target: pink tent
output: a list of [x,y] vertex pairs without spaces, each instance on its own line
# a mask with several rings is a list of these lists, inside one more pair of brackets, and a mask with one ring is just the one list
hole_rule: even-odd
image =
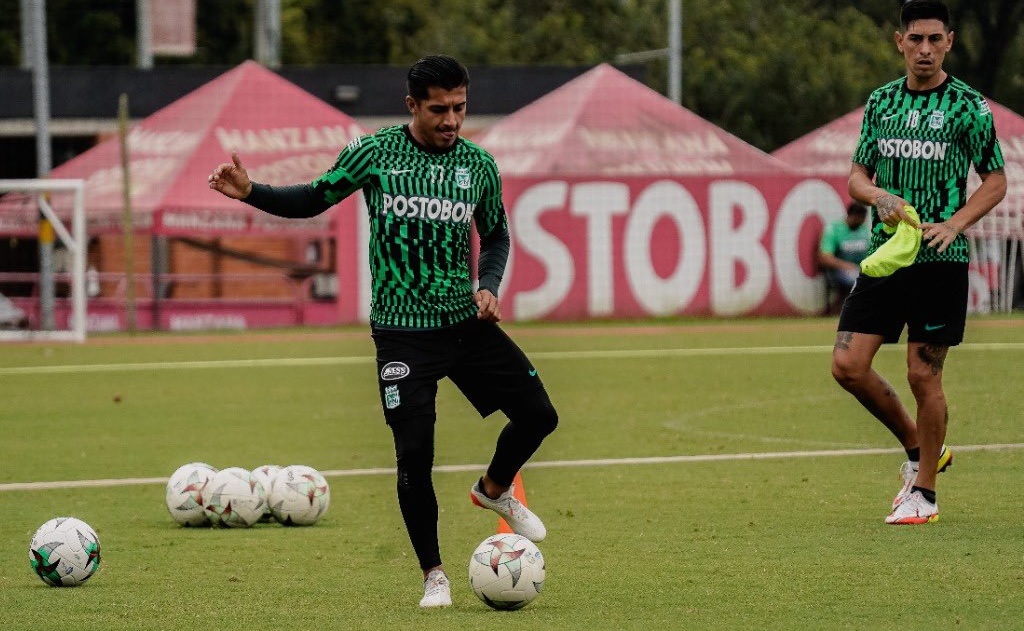
[[[207,176],[216,164],[230,160],[231,151],[237,150],[252,179],[273,184],[289,184],[312,180],[331,166],[341,148],[364,131],[353,119],[255,62],[247,61],[139,122],[129,131],[130,179],[134,228],[162,235],[280,234],[286,232],[327,233],[332,212],[310,221],[284,222],[253,210],[244,203],[227,198],[207,188]],[[86,207],[90,232],[120,228],[123,200],[120,142],[116,137],[107,140],[51,171],[54,178],[80,178],[86,180]],[[0,218],[6,232],[24,221],[28,233],[35,232],[35,209],[31,200],[18,201],[7,196],[0,205]],[[54,207],[67,206],[55,198]]]
[[554,174],[595,176],[660,175],[693,176],[775,173],[789,170],[785,164],[712,124],[609,65],[602,64],[505,118],[476,138],[478,143],[494,155],[503,174],[516,175]]
[[820,175],[849,176],[852,156],[858,140],[863,117],[864,107],[860,107],[836,120],[795,140],[773,152],[773,156],[787,163],[802,173]]

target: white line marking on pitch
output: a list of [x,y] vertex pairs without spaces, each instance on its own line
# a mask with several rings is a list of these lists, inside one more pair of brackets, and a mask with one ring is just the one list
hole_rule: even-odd
[[[0,375],[20,375],[139,371],[146,370],[177,370],[276,367],[297,367],[372,364],[375,360],[369,356],[341,356],[343,357],[283,358],[194,361],[96,364],[14,367],[0,368]],[[809,346],[688,348],[680,349],[563,351],[541,351],[528,353],[533,358],[554,360],[601,359],[625,359],[749,355],[828,354],[834,348],[830,345]],[[1024,343],[975,343],[959,345],[956,351],[1024,351]],[[887,345],[882,348],[888,351],[904,350],[901,345]]]
[[[904,453],[900,448],[868,448],[860,449],[794,451],[727,454],[707,454],[649,457],[541,461],[528,463],[526,469],[588,467],[688,463],[753,460],[878,455]],[[164,484],[168,481],[164,476],[163,477],[133,478],[9,483],[0,484],[0,492],[11,491],[111,487]],[[344,477],[386,475],[394,475],[395,469],[391,467],[320,471],[325,477]],[[952,445],[957,452],[1011,450],[1024,449],[1024,443],[1007,443],[982,445]],[[439,465],[432,468],[436,472],[471,472],[486,469],[487,464],[463,464],[459,465]]]

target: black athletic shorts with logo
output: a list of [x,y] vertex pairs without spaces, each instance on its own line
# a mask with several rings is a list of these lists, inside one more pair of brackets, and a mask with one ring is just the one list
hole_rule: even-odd
[[881,335],[886,343],[897,343],[905,325],[908,331],[908,342],[937,344],[954,346],[962,342],[965,328],[969,284],[967,263],[930,262],[916,264],[898,270],[889,277],[875,278],[861,274],[844,302],[839,320],[838,331]]
[[376,348],[379,390],[386,420],[389,425],[398,420],[425,415],[434,416],[438,381],[449,377],[481,415],[485,417],[514,403],[521,403],[535,396],[547,396],[537,371],[523,352],[497,324],[472,317],[449,327],[419,331],[398,330],[373,327],[372,335]]

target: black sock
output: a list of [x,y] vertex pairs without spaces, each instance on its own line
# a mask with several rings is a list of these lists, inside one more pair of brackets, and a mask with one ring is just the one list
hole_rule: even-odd
[[483,477],[480,477],[477,484],[478,488],[482,494],[483,494],[490,499],[495,499],[493,498],[489,498],[485,490],[485,486],[484,484]]
[[908,460],[912,462],[919,462],[920,458],[920,447],[916,447],[905,450],[907,454]]
[[934,505],[936,502],[936,491],[927,489],[917,486],[913,486],[911,492],[920,492],[925,499]]

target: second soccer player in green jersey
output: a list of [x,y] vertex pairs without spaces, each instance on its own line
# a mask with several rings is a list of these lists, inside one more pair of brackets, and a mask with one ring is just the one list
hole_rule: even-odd
[[[873,207],[874,222],[868,256],[888,244],[893,227],[902,222],[921,231],[921,246],[910,264],[882,278],[862,273],[843,305],[832,361],[832,376],[896,436],[908,455],[901,467],[901,485],[885,521],[889,524],[924,524],[937,520],[936,477],[952,463],[952,450],[945,444],[948,410],[941,379],[948,349],[963,340],[968,294],[968,248],[963,232],[990,211],[1005,196],[1006,186],[1002,157],[988,104],[978,92],[943,70],[944,57],[952,48],[954,36],[945,4],[931,0],[911,0],[903,4],[895,44],[904,57],[906,75],[875,90],[869,98],[849,180],[849,191],[853,199]],[[906,326],[908,381],[918,407],[913,419],[892,388],[871,366],[881,344],[896,342]],[[972,164],[983,183],[969,198],[966,194],[966,180]],[[916,222],[907,207],[914,208],[921,221]],[[909,234],[905,225],[896,235]]]

